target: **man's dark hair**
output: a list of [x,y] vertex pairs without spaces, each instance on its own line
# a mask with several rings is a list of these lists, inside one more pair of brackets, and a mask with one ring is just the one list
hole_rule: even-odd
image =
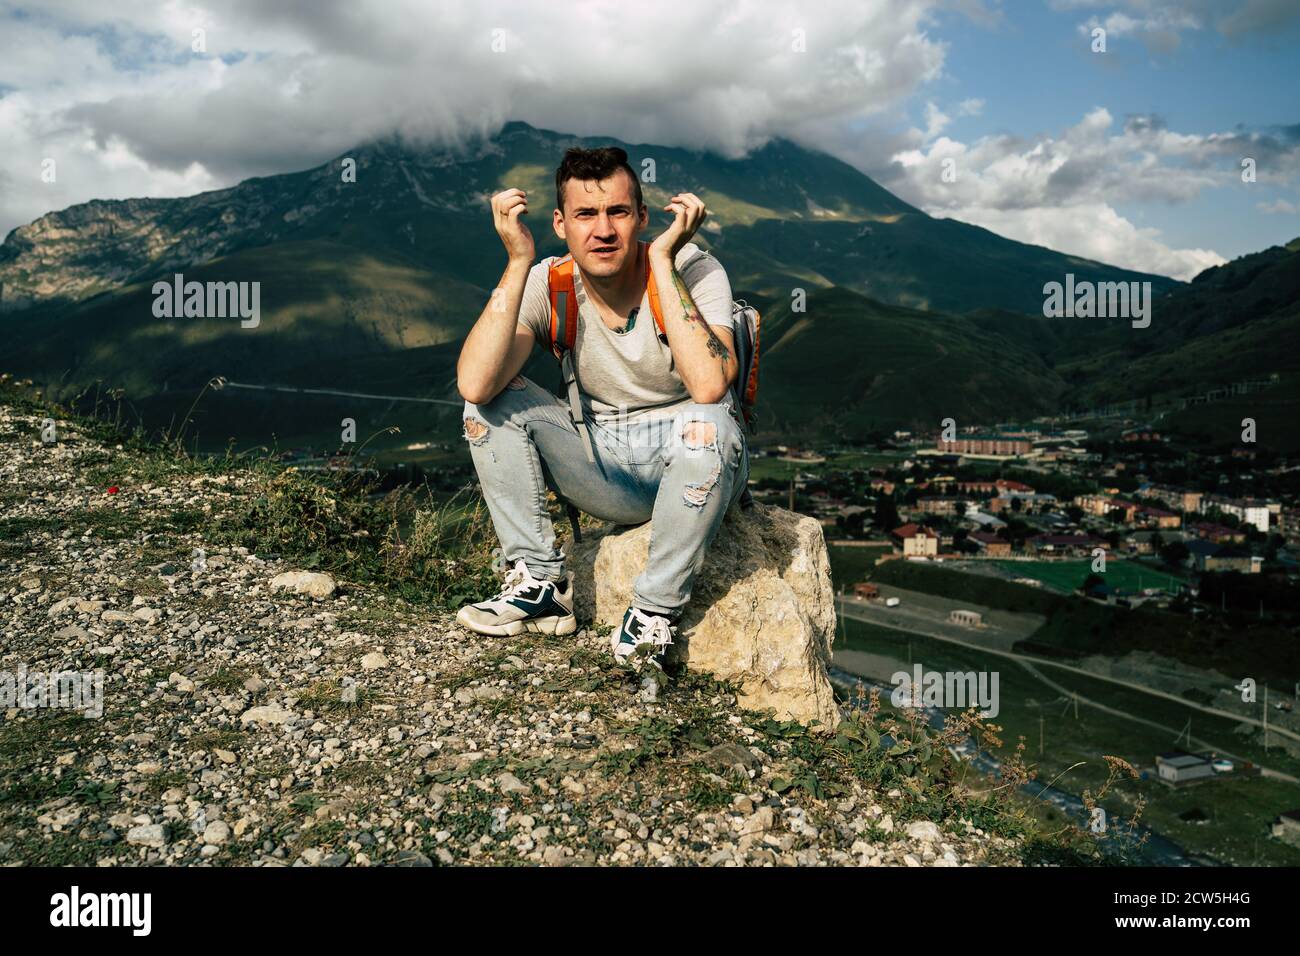
[[631,180],[636,208],[633,213],[639,214],[643,201],[641,183],[628,162],[626,151],[619,147],[611,146],[591,149],[572,147],[567,150],[556,172],[556,188],[557,208],[564,212],[564,185],[570,179],[584,181],[606,179],[620,169],[625,170]]

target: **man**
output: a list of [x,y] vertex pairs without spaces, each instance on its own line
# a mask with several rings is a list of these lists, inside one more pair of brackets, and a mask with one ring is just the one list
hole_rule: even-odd
[[[622,148],[568,149],[557,171],[553,229],[571,253],[579,322],[571,355],[581,403],[581,421],[555,396],[518,374],[535,346],[552,351],[552,304],[548,280],[554,257],[533,265],[535,242],[521,218],[529,210],[527,193],[509,188],[491,199],[495,227],[507,250],[508,262],[500,283],[463,345],[457,371],[469,447],[504,556],[512,566],[504,590],[493,599],[461,608],[457,620],[478,633],[500,635],[531,631],[566,635],[575,629],[572,587],[546,508],[547,484],[576,509],[623,525],[654,521],[646,568],[634,583],[633,599],[610,643],[620,663],[635,655],[659,665],[709,545],[726,512],[744,492],[748,471],[747,443],[730,388],[739,373],[732,332],[730,283],[719,262],[690,241],[706,216],[705,206],[693,193],[676,194],[664,208],[675,220],[650,244],[639,239],[649,222],[639,183]],[[662,312],[662,333],[650,313],[652,287]]]

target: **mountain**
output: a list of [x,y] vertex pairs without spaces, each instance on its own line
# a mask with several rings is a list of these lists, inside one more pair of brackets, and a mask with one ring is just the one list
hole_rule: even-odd
[[[540,197],[530,218],[541,256],[562,250],[548,226],[555,166],[568,145],[623,145],[634,167],[655,173],[643,190],[653,211],[673,192],[690,189],[703,197],[712,212],[699,237],[726,265],[736,292],[767,304],[779,331],[796,288],[830,309],[788,324],[785,356],[765,365],[765,393],[797,392],[803,381],[771,378],[813,367],[824,342],[837,343],[833,364],[857,371],[844,380],[875,389],[862,407],[888,415],[917,406],[881,393],[899,386],[911,365],[886,366],[882,343],[893,340],[923,363],[949,354],[985,356],[977,366],[954,361],[936,365],[960,395],[976,396],[996,374],[1022,374],[1033,407],[1049,407],[1061,388],[1030,344],[993,341],[1005,332],[943,313],[1041,314],[1044,284],[1072,272],[1078,280],[1150,281],[1159,292],[1180,288],[1173,280],[1123,270],[1005,239],[964,223],[930,218],[836,158],[779,139],[739,161],[700,152],[600,138],[577,138],[512,121],[498,135],[457,150],[425,148],[392,140],[370,143],[311,170],[248,180],[234,187],[186,198],[91,202],[54,213],[12,231],[0,247],[0,314],[12,343],[6,369],[44,382],[54,398],[66,398],[96,383],[124,387],[138,408],[185,409],[197,388],[217,374],[249,382],[320,386],[454,400],[454,351],[499,277],[503,254],[486,212],[487,198],[502,187],[519,186]],[[261,324],[247,330],[235,319],[156,318],[151,285],[178,272],[188,280],[261,282]],[[994,388],[974,407],[1011,413],[1018,389]],[[343,176],[346,160],[355,161],[355,182]],[[236,426],[251,419],[242,414],[228,416]],[[296,418],[275,433],[303,427]],[[652,232],[667,220],[654,211]],[[827,403],[841,386],[832,378]]]
[[[1108,400],[1141,399],[1170,406],[1158,421],[1163,429],[1199,447],[1240,446],[1243,419],[1254,419],[1260,444],[1286,453],[1300,452],[1300,237],[1285,246],[1274,247],[1201,272],[1190,284],[1171,292],[1154,304],[1150,337],[1116,335],[1089,359],[1076,359],[1059,368],[1064,379],[1088,382],[1079,397],[1085,399],[1106,395]],[[1181,399],[1248,382],[1274,384],[1252,385],[1240,395],[1216,396],[1214,401],[1182,407]]]
[[805,313],[793,313],[787,303],[778,306],[764,317],[759,410],[764,431],[792,438],[816,433],[852,442],[900,425],[937,427],[943,418],[952,417],[961,426],[1010,416],[1027,417],[1054,412],[1067,385],[1047,362],[1024,343],[983,327],[972,318],[906,308],[879,302],[840,287],[812,292]]

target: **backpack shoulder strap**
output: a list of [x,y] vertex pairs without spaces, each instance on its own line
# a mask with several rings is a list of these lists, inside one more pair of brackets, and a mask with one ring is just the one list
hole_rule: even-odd
[[[568,397],[570,417],[582,439],[588,461],[596,462],[594,446],[585,422],[575,366],[573,349],[576,342],[579,310],[575,291],[574,262],[570,254],[552,263],[548,275],[548,288],[551,308],[550,339],[552,350],[559,360],[563,385]],[[576,518],[571,510],[570,515],[576,537],[578,533]]]
[[554,261],[549,269],[548,284],[551,311],[550,324],[550,342],[553,353],[558,357],[564,352],[572,350],[576,341],[578,318],[578,305],[575,291],[574,274],[574,262],[571,254]]

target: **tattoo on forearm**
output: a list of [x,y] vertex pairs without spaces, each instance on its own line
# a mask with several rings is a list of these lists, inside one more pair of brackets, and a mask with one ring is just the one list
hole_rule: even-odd
[[711,355],[718,358],[725,373],[730,356],[728,351],[711,327],[702,317],[678,271],[674,268],[671,272],[671,278],[683,307],[683,320],[689,323],[694,323],[704,330],[707,337],[707,346]]

